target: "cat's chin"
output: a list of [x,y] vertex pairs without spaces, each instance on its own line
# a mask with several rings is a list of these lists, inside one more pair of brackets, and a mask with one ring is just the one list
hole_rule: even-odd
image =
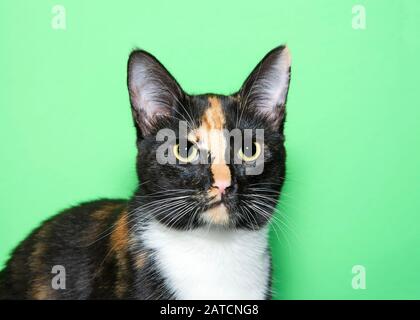
[[225,226],[225,227],[229,226],[230,220],[228,208],[226,206],[223,201],[219,201],[215,203],[214,203],[201,214],[201,220],[207,224],[219,226]]

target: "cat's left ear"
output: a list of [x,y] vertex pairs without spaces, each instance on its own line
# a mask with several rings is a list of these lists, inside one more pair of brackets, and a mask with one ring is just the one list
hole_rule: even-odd
[[291,56],[288,48],[283,45],[271,50],[260,62],[253,70],[244,83],[239,92],[240,98],[244,108],[265,115],[270,123],[275,129],[279,129],[285,117],[285,108],[290,81],[291,65]]

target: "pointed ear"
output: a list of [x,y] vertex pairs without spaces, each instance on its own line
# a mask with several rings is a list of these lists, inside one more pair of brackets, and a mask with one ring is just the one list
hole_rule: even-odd
[[249,110],[254,110],[265,115],[275,128],[279,128],[284,119],[285,113],[285,108],[289,86],[291,67],[291,57],[287,46],[279,46],[268,53],[255,68],[248,77],[241,88],[239,93],[243,107]]
[[130,55],[128,62],[128,77],[127,75],[128,88],[133,115],[138,133],[142,136],[150,134],[158,120],[172,115],[177,104],[183,99],[184,95],[183,91],[176,81],[160,62],[152,55],[142,50],[135,50]]

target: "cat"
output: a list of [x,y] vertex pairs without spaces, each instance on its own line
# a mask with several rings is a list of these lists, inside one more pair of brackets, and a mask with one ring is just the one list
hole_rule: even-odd
[[[237,92],[231,95],[206,94],[192,95],[186,93],[175,79],[153,55],[142,50],[134,50],[129,56],[127,72],[128,91],[136,134],[137,157],[136,166],[139,184],[130,200],[113,200],[105,199],[84,203],[64,211],[46,221],[17,246],[0,275],[0,298],[5,299],[271,299],[271,255],[268,243],[268,227],[278,201],[285,178],[285,162],[286,158],[284,128],[291,69],[291,59],[288,47],[283,45],[273,49],[260,61]],[[250,149],[242,140],[239,146],[228,144],[226,135],[219,135],[220,140],[214,142],[209,132],[238,129],[242,132],[263,129],[263,136],[258,138],[252,132]],[[157,139],[163,129],[169,129],[177,135],[174,140]],[[162,154],[176,161],[158,162],[162,152],[158,149],[165,143],[170,147]],[[261,157],[264,169],[256,174],[249,171]],[[181,133],[180,122],[187,125],[186,133]],[[216,154],[228,155],[217,160]],[[196,162],[198,156],[206,161]],[[242,161],[228,161],[234,158]]]

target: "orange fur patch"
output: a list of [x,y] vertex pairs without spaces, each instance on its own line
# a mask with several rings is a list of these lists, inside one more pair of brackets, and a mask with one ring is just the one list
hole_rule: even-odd
[[146,259],[147,258],[146,253],[142,252],[136,256],[134,261],[134,265],[137,269],[141,269],[145,265]]
[[44,261],[44,255],[47,249],[47,245],[45,241],[47,241],[48,233],[50,229],[48,223],[37,233],[36,238],[37,241],[34,245],[33,251],[31,253],[28,260],[29,268],[34,274],[34,279],[30,290],[31,298],[38,300],[52,299],[54,295],[54,292],[51,287],[50,280],[48,277],[49,273]]
[[217,188],[211,187],[208,192],[208,196],[212,198],[218,196],[219,193]]
[[218,164],[212,164],[211,169],[213,176],[214,180],[224,180],[229,181],[231,180],[231,176],[230,169],[226,164],[222,164],[216,163]]
[[109,216],[115,209],[121,206],[121,204],[106,204],[104,206],[92,213],[92,217],[97,220],[103,220]]
[[32,290],[32,295],[33,299],[38,300],[42,300],[53,299],[52,292],[51,288],[47,285],[39,283],[40,282],[48,281],[46,278],[42,280],[37,280],[36,283],[34,283]]
[[[210,168],[214,181],[225,181],[229,183],[231,180],[231,174],[230,169],[225,160],[226,142],[223,132],[225,125],[224,111],[220,99],[214,96],[208,97],[209,105],[205,111],[201,121],[201,125],[194,133],[193,141],[199,141],[199,143],[211,153],[213,159]],[[229,220],[228,212],[225,206],[222,204],[214,208],[210,209],[204,213],[204,218],[211,223],[220,224],[227,224]],[[215,198],[215,201],[220,201],[220,194],[215,186],[212,186],[207,193],[210,198]]]
[[223,109],[219,98],[212,96],[208,98],[209,106],[202,117],[201,126],[198,130],[198,135],[197,139],[202,140],[206,140],[205,143],[210,152],[215,158],[214,162],[211,165],[211,170],[214,180],[219,180],[230,181],[231,179],[230,168],[226,165],[224,157],[226,145],[223,135],[223,131],[225,124],[225,119]]
[[205,130],[222,130],[224,126],[225,122],[223,111],[220,100],[216,97],[210,97],[208,98],[209,104],[209,106],[205,112],[202,119],[202,126],[203,126]]
[[127,211],[122,211],[121,215],[117,221],[114,229],[111,235],[111,240],[112,250],[117,252],[120,251],[125,251],[127,247],[128,241],[128,222]]
[[110,238],[111,242],[111,249],[115,254],[118,269],[117,274],[117,278],[115,288],[115,292],[118,298],[122,298],[124,294],[127,290],[127,275],[128,269],[127,254],[127,250],[129,238],[128,225],[128,216],[126,211],[124,210],[119,218],[116,223],[114,230],[113,230]]

